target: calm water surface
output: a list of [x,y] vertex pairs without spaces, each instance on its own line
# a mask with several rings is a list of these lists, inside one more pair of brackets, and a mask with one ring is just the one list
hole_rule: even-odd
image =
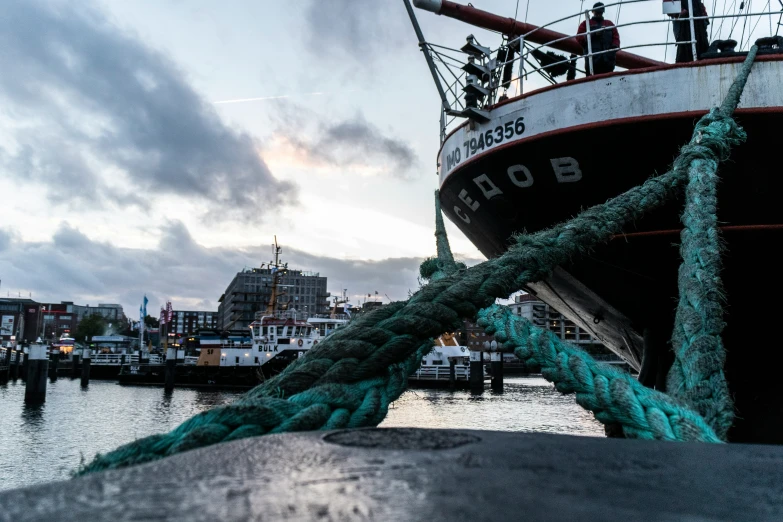
[[[89,461],[96,453],[108,451],[137,438],[170,430],[194,414],[231,401],[240,393],[178,389],[170,396],[166,396],[161,388],[125,387],[112,382],[93,381],[85,391],[81,389],[79,380],[60,379],[48,385],[46,404],[36,408],[24,407],[24,385],[21,381],[0,386],[0,486],[0,491],[49,481],[67,479],[83,458]],[[532,377],[507,379],[504,394],[496,394],[487,390],[483,395],[435,390],[409,390],[394,404],[381,427],[467,428],[506,431],[529,431],[595,436],[603,436],[603,427],[575,403],[573,396],[562,396],[544,379]]]

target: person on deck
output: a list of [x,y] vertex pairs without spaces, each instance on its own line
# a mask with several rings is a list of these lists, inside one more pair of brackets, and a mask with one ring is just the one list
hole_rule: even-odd
[[[673,19],[673,31],[675,39],[678,42],[676,56],[676,63],[684,63],[694,61],[692,49],[688,3],[687,0],[682,1],[683,8],[679,14],[672,14],[668,15]],[[694,27],[696,35],[696,46],[697,58],[707,50],[709,46],[709,39],[707,28],[710,21],[706,18],[694,20]],[[704,3],[699,0],[693,0],[695,16],[700,17],[707,17],[707,11]]]
[[620,46],[620,38],[618,30],[612,22],[604,19],[605,8],[603,2],[597,2],[593,7],[590,22],[590,46],[588,46],[586,21],[582,22],[577,31],[576,39],[582,47],[584,55],[588,55],[592,46],[592,61],[595,71],[591,71],[589,55],[585,59],[585,64],[586,75],[609,73],[614,71],[616,60],[616,51]]

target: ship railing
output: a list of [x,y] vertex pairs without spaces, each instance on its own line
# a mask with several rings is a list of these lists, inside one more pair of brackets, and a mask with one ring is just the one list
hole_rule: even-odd
[[[444,365],[440,366],[436,365],[423,365],[409,378],[415,380],[443,380],[448,381],[450,378],[450,365]],[[469,380],[469,367],[466,365],[455,365],[455,379],[465,381]]]
[[[674,19],[661,12],[661,0],[625,0],[605,3],[605,19],[612,20],[612,12],[617,13],[615,25],[594,30],[586,23],[586,33],[577,34],[574,30],[583,21],[590,18],[591,4],[586,4],[585,9],[540,26],[523,35],[505,41],[496,48],[489,48],[489,55],[478,56],[459,49],[427,42],[422,45],[436,63],[433,71],[439,79],[447,100],[441,107],[441,142],[445,141],[448,132],[471,114],[470,108],[487,112],[500,101],[546,85],[559,83],[558,77],[565,75],[562,68],[570,68],[578,75],[586,75],[584,64],[592,62],[595,57],[619,51],[630,51],[663,64],[673,63],[677,46],[690,45],[692,55],[696,56],[696,38],[677,42],[672,34],[673,20],[689,24],[691,36],[695,34],[695,22],[707,19],[710,23],[708,38],[710,43],[734,38],[738,42],[734,52],[746,52],[759,37],[778,36],[783,18],[783,3],[780,10],[773,10],[772,1],[768,1],[760,12],[709,13],[705,16],[693,16],[694,9],[689,9],[691,16]],[[488,93],[469,107],[465,99],[465,90],[469,76],[464,69],[471,55],[479,66],[491,72],[488,80],[478,85]],[[615,29],[620,32],[621,46],[615,49],[592,51],[591,35]],[[650,17],[620,23],[621,8],[644,3],[654,5],[659,17]],[[587,37],[588,52],[578,55],[563,56],[564,52],[557,49],[557,45],[578,36]],[[532,44],[529,38],[542,29],[553,28],[561,29],[569,23],[570,32],[562,32],[563,36],[541,44]],[[657,26],[661,28],[659,35],[647,41],[639,41],[639,35],[628,30],[644,26]],[[563,57],[546,64],[540,64],[534,55],[551,50]],[[683,6],[699,6],[702,0],[681,0]],[[510,46],[516,49],[511,59],[501,59]],[[505,71],[508,66],[512,71],[511,78]],[[531,80],[534,75],[545,82]]]

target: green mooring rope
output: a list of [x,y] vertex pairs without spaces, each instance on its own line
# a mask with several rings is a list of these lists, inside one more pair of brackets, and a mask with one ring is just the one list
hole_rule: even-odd
[[563,393],[575,393],[578,404],[594,413],[597,420],[605,424],[621,424],[626,437],[678,441],[721,442],[719,438],[702,416],[679,401],[663,393],[647,388],[625,371],[617,369],[608,364],[596,362],[589,354],[561,340],[553,333],[534,326],[527,320],[514,315],[508,307],[494,306],[480,312],[478,322],[506,348],[511,349],[531,370],[540,369],[544,378],[555,383],[556,388]]
[[474,318],[479,311],[531,283],[545,279],[556,267],[620,233],[624,225],[663,205],[683,190],[692,162],[699,160],[717,163],[728,158],[731,147],[745,140],[745,134],[730,117],[738,103],[755,54],[753,50],[721,109],[712,111],[698,122],[691,142],[682,149],[671,170],[600,205],[588,209],[570,221],[532,235],[515,237],[515,243],[504,255],[473,267],[434,278],[406,302],[394,303],[357,319],[349,326],[332,334],[278,376],[255,388],[233,403],[196,415],[171,432],[140,439],[96,458],[80,470],[80,474],[138,464],[187,450],[246,437],[279,432],[375,426],[385,417],[389,403],[397,399],[407,387],[407,379],[419,366],[423,355],[431,349],[433,338],[460,327],[461,318]]
[[[686,205],[682,217],[681,250],[682,262],[678,275],[679,299],[672,338],[675,360],[668,376],[667,389],[669,393],[694,407],[714,429],[721,439],[725,439],[734,419],[734,408],[723,371],[726,356],[721,336],[724,327],[723,314],[723,296],[721,278],[721,249],[717,217],[718,160],[714,158],[695,159],[691,164],[686,192]],[[720,111],[726,117],[731,117],[744,88],[758,50],[755,45],[750,51],[741,71]]]

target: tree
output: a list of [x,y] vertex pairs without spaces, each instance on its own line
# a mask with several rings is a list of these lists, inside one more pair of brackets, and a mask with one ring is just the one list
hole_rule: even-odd
[[75,332],[75,339],[83,342],[86,337],[89,341],[94,336],[99,336],[105,333],[107,325],[106,320],[101,315],[95,314],[84,318],[79,322]]
[[144,320],[146,327],[151,328],[159,328],[159,319],[156,318],[149,315],[147,315]]

